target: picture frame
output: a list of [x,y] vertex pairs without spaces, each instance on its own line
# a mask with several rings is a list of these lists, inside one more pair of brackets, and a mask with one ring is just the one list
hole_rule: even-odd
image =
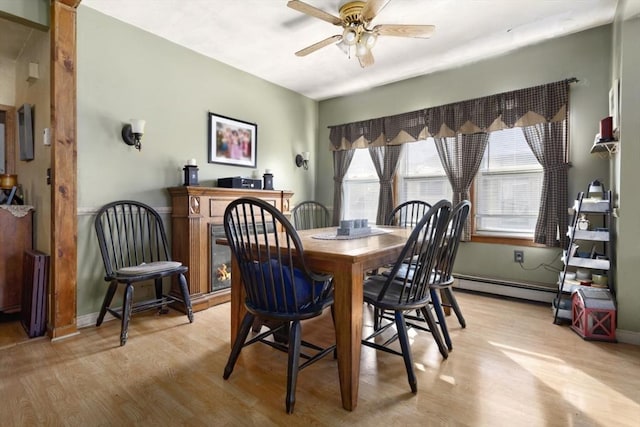
[[220,115],[209,111],[208,116],[209,121],[208,125],[208,162],[235,166],[255,168],[257,163],[257,124]]

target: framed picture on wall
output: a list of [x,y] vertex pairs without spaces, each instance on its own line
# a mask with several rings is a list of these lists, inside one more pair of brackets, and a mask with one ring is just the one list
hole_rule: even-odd
[[217,163],[238,166],[255,168],[257,163],[256,155],[257,151],[257,124],[244,121],[223,116],[209,112],[208,159],[208,163]]

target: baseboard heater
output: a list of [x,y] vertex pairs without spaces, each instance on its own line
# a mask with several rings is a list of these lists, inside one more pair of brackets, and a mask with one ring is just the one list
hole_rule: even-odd
[[48,283],[49,271],[49,256],[41,252],[33,250],[28,250],[24,252],[23,263],[23,280],[21,310],[21,323],[30,338],[41,336],[45,334],[46,330],[46,295]]
[[532,301],[540,302],[551,303],[555,296],[556,290],[550,287],[538,284],[518,282],[459,274],[453,274],[458,279],[456,287],[460,289],[515,298]]

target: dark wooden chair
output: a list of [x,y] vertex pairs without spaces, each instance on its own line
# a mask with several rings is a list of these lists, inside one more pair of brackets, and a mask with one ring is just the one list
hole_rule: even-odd
[[[414,227],[427,212],[431,208],[431,204],[420,200],[409,200],[398,205],[390,212],[385,221],[385,225],[404,227]],[[374,328],[377,329],[380,325],[381,317],[383,313],[379,310],[374,310]],[[375,275],[381,273],[388,274],[391,266],[386,266],[373,270],[370,274]]]
[[[417,393],[417,382],[414,371],[404,312],[419,310],[424,315],[435,341],[442,352],[444,345],[431,311],[429,307],[430,297],[429,279],[435,266],[451,208],[450,202],[443,200],[434,205],[417,223],[389,275],[379,275],[368,277],[364,284],[364,301],[384,312],[393,312],[394,322],[383,325],[362,341],[362,344],[383,351],[403,356],[409,384],[413,393]],[[376,337],[395,324],[397,333],[393,337],[381,344],[375,341]],[[414,260],[411,279],[398,275],[398,270],[404,267],[406,260]],[[394,350],[390,345],[397,338],[400,344],[401,351]]]
[[419,200],[411,200],[404,202],[394,208],[386,218],[385,225],[399,226],[404,227],[414,227],[427,212],[431,206],[429,203]]
[[[167,312],[169,303],[178,302],[182,305],[190,323],[193,322],[193,314],[185,274],[189,270],[179,262],[172,261],[162,220],[158,213],[148,205],[136,201],[122,200],[107,204],[98,211],[94,224],[105,270],[105,279],[109,284],[96,324],[101,326],[107,311],[121,320],[120,346],[126,345],[128,335],[128,327],[132,313],[157,308],[162,312]],[[154,280],[155,290],[155,299],[133,302],[135,284]],[[163,278],[176,276],[180,287],[181,298],[163,293]],[[125,285],[122,307],[110,307],[119,284]]]
[[[238,265],[246,297],[244,303],[247,311],[241,323],[223,375],[226,380],[231,374],[243,347],[260,342],[288,353],[287,389],[285,402],[287,414],[294,411],[296,383],[299,371],[336,349],[334,345],[324,348],[302,340],[301,321],[319,316],[326,308],[333,307],[333,284],[331,275],[311,272],[306,265],[303,247],[296,231],[284,215],[270,204],[256,198],[236,199],[227,206],[224,216],[224,229],[233,256]],[[272,327],[247,340],[250,330],[256,319]],[[284,340],[275,335],[283,329],[288,330],[288,336]],[[302,346],[312,350],[309,355],[301,351]],[[300,364],[300,358],[306,359]]]
[[[453,291],[453,268],[464,228],[471,206],[469,201],[465,200],[458,203],[451,213],[434,270],[429,279],[429,283],[431,298],[431,303],[435,313],[446,344],[449,351],[453,349],[443,307],[451,307],[455,314],[462,328],[466,328],[466,322]],[[413,276],[415,267],[409,263],[406,263],[395,273],[402,277],[408,277],[410,281]],[[421,328],[419,324],[413,321],[426,321],[421,313],[417,316],[407,316],[411,326]]]
[[304,230],[308,229],[329,227],[332,225],[329,210],[321,203],[314,201],[304,201],[294,207],[291,213],[292,219],[296,230]]
[[[451,307],[456,315],[458,321],[462,328],[466,328],[466,322],[455,296],[453,289],[454,278],[453,275],[453,269],[465,224],[471,209],[471,203],[467,200],[463,200],[455,206],[450,217],[449,223],[443,239],[443,243],[440,255],[430,285],[433,306],[437,316],[444,338],[450,351],[452,348],[452,343],[449,335],[444,312],[442,307]],[[441,294],[444,298],[440,299]]]

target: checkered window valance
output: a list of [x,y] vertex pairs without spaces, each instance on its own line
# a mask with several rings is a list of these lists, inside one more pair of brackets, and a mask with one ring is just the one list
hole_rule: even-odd
[[387,145],[394,145],[415,141],[429,137],[450,137],[460,134],[471,134],[498,130],[515,127],[524,127],[544,123],[560,122],[566,119],[568,108],[568,87],[570,80],[556,82],[439,106],[426,108],[406,113],[339,125],[330,126],[331,151],[336,151]]

